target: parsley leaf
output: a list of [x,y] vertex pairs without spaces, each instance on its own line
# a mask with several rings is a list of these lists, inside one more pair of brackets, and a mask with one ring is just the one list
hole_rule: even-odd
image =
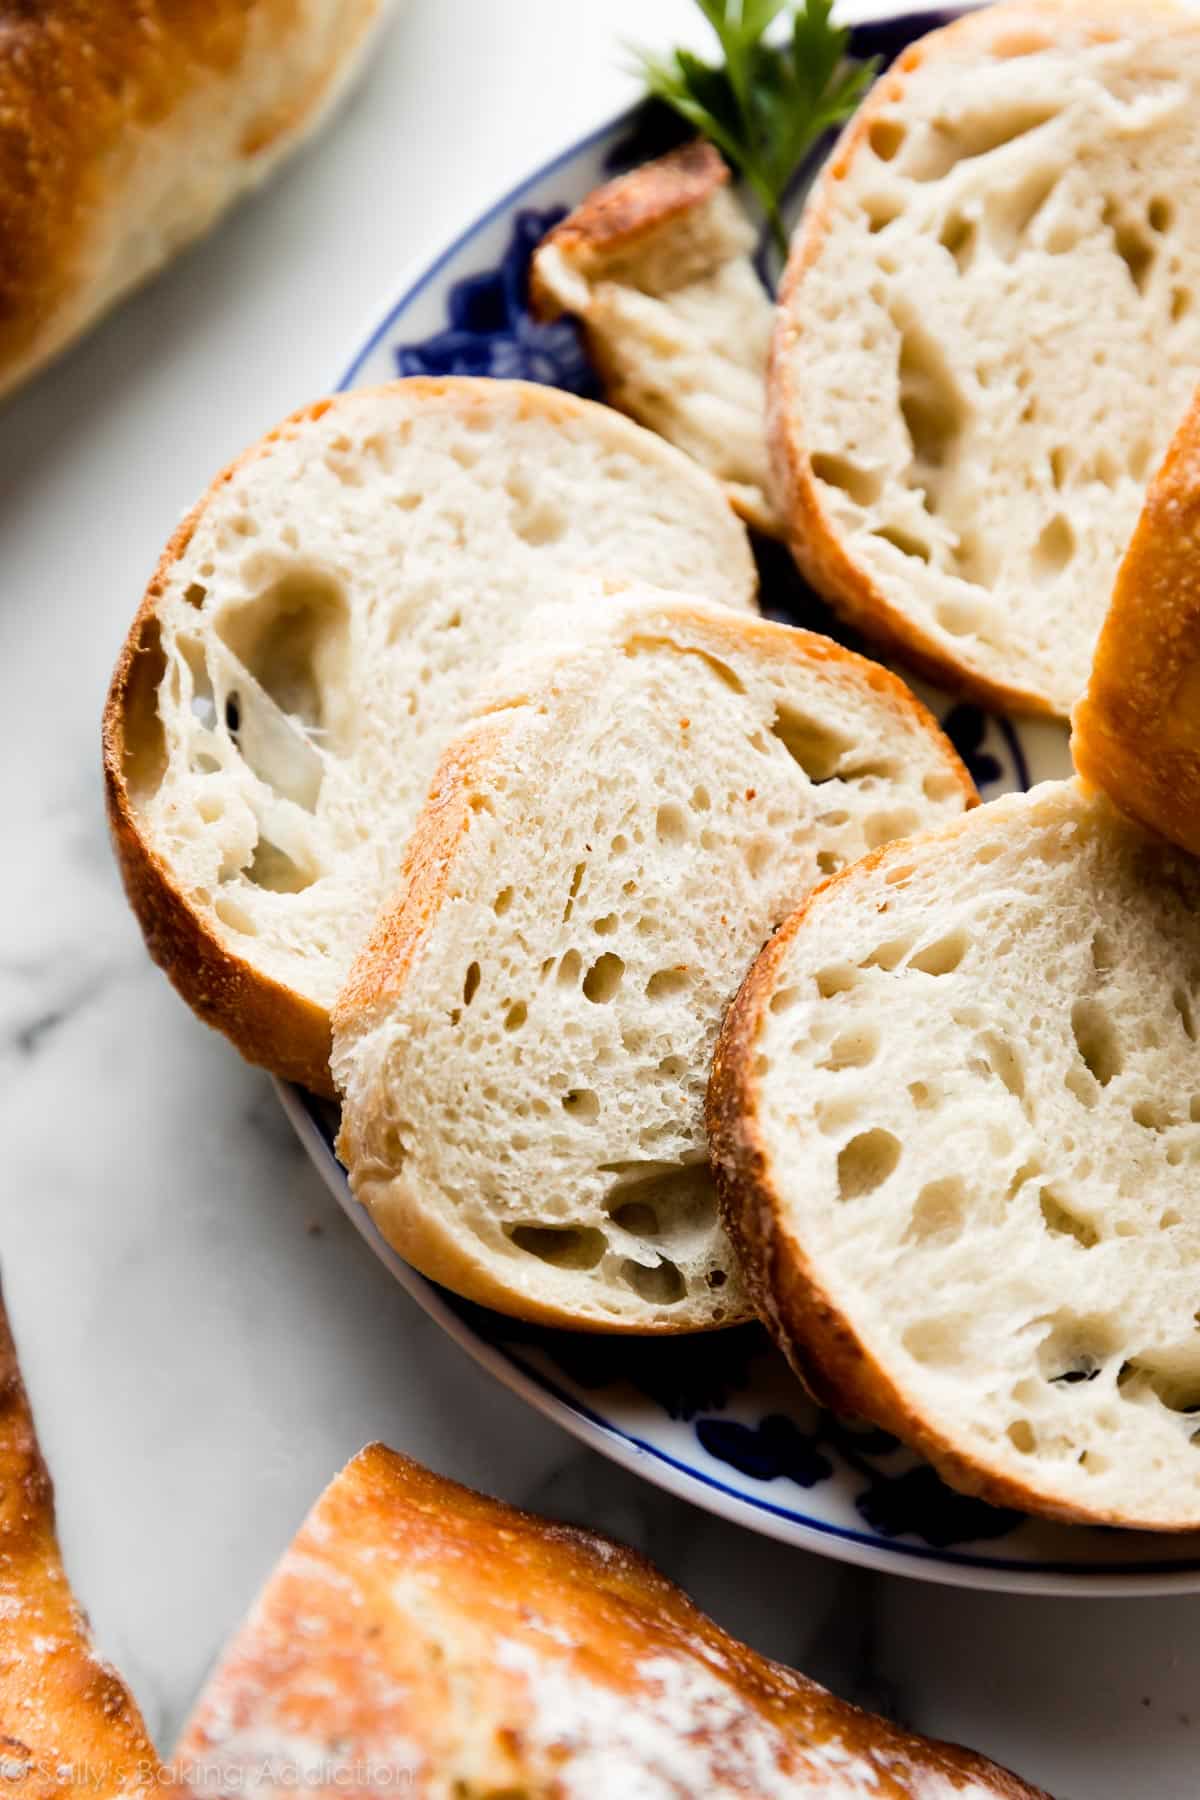
[[[787,250],[781,207],[789,184],[810,146],[828,129],[848,119],[877,73],[878,61],[859,62],[845,55],[850,33],[829,23],[833,0],[695,0],[718,40],[723,60],[712,64],[681,48],[665,58],[638,51],[638,62],[650,93],[670,105],[720,150],[755,193],[781,250]],[[767,32],[785,10],[791,13],[788,37],[768,42]]]

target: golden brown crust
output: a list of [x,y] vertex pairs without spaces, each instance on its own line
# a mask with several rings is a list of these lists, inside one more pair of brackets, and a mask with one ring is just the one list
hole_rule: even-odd
[[[405,1791],[510,1792],[619,1794],[651,1745],[647,1765],[661,1771],[685,1745],[688,1770],[706,1769],[705,1794],[719,1797],[873,1792],[882,1800],[920,1795],[933,1776],[1006,1800],[1036,1800],[1037,1791],[971,1752],[923,1740],[859,1711],[729,1637],[644,1559],[609,1539],[523,1513],[452,1483],[377,1444],[363,1451],[325,1491],[222,1662],[183,1735],[178,1757],[197,1772],[197,1792],[221,1792],[200,1782],[204,1768],[285,1753],[287,1744],[338,1745],[319,1792],[335,1792],[339,1767],[390,1757],[419,1772]],[[719,1700],[708,1714],[689,1697],[698,1688]],[[586,1751],[587,1778],[571,1766]],[[623,1746],[623,1718],[636,1724]],[[662,1692],[679,1696],[664,1709]]]
[[[543,704],[553,704],[550,679],[520,704],[501,707],[461,731],[445,752],[411,836],[392,905],[382,908],[332,1012],[334,1035],[364,1032],[402,990],[441,908],[457,892],[456,861],[478,812],[489,807],[487,772]],[[678,631],[707,644],[714,655],[756,648],[777,662],[834,664],[867,684],[908,726],[919,728],[944,748],[946,772],[956,780],[966,810],[978,805],[978,795],[965,766],[929,711],[893,673],[827,638],[770,621],[669,600],[660,609]],[[682,1327],[671,1321],[643,1323],[587,1317],[529,1298],[517,1305],[511,1287],[497,1281],[482,1262],[467,1262],[459,1239],[425,1206],[389,1215],[387,1239],[396,1252],[430,1279],[469,1299],[540,1325],[601,1333],[675,1335]],[[338,1147],[342,1162],[351,1169],[369,1159],[368,1125],[361,1131],[344,1115]]]
[[48,1800],[85,1788],[99,1795],[171,1793],[161,1780],[158,1759],[132,1696],[114,1671],[96,1657],[85,1621],[74,1599],[63,1570],[55,1531],[53,1489],[39,1447],[4,1307],[0,1297],[0,1619],[0,1762],[5,1769],[4,1791],[26,1800]]
[[1110,607],[1098,641],[1088,689],[1073,715],[1072,755],[1081,777],[1104,791],[1120,810],[1194,854],[1200,854],[1200,395],[1192,403],[1149,490],[1134,534],[1116,577]]
[[[116,0],[49,0],[37,6],[0,2],[0,393],[77,335],[129,282],[140,278],[220,210],[218,192],[198,188],[179,203],[196,211],[144,219],[139,175],[170,149],[174,121],[180,118],[179,155],[186,158],[189,130],[203,140],[208,118],[225,113],[234,95],[242,129],[220,178],[230,199],[269,163],[283,139],[303,134],[376,11],[376,0],[330,0],[338,33],[337,56],[324,56],[317,47],[330,39],[330,8],[320,0]],[[145,189],[145,204],[158,205],[156,181]],[[152,240],[158,247],[143,266],[138,261]],[[196,141],[196,154],[208,155],[208,142]]]
[[[553,246],[571,263],[588,271],[656,236],[664,227],[706,201],[730,180],[729,170],[719,152],[708,141],[698,138],[599,187],[543,238],[538,250]],[[563,308],[544,281],[535,256],[530,275],[530,306],[536,317],[556,319]]]
[[[968,815],[930,831],[877,849],[820,885],[785,922],[754,962],[726,1015],[716,1049],[705,1106],[710,1159],[724,1223],[737,1250],[753,1305],[801,1380],[822,1403],[841,1413],[861,1415],[895,1435],[927,1459],[950,1486],[994,1504],[1073,1523],[1144,1527],[1114,1511],[1055,1502],[976,1457],[963,1456],[960,1446],[933,1425],[865,1344],[827,1292],[802,1244],[788,1231],[759,1115],[758,1041],[782,961],[814,909],[832,903],[843,888],[871,880],[880,868],[907,863],[926,846],[945,850],[976,824]],[[1166,1532],[1195,1530],[1194,1522],[1153,1526]]]
[[1098,42],[1118,37],[1132,22],[1144,24],[1148,13],[1185,18],[1171,0],[1158,0],[1144,8],[1132,7],[1128,0],[1005,0],[967,15],[911,44],[874,86],[842,134],[812,191],[782,279],[768,375],[767,427],[776,502],[784,521],[787,543],[805,578],[850,622],[922,675],[952,691],[965,691],[993,710],[1057,716],[1057,709],[1042,693],[995,680],[981,671],[967,670],[912,618],[895,606],[873,575],[849,553],[837,525],[825,507],[812,467],[804,412],[791,375],[787,347],[803,329],[804,280],[820,256],[830,225],[838,186],[864,148],[879,116],[903,97],[908,78],[927,61],[977,46],[999,57],[1018,57],[1049,46],[1066,21]]

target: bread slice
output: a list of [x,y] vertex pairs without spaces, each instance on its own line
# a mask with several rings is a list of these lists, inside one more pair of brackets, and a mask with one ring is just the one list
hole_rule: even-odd
[[610,402],[688,453],[723,482],[733,506],[757,529],[778,536],[781,526],[770,499],[765,414],[765,375],[773,318],[773,305],[752,263],[755,230],[729,188],[729,170],[715,147],[699,139],[600,187],[546,236],[533,257],[530,290],[533,309],[547,319],[570,313],[582,321],[590,354]]
[[821,637],[652,592],[557,615],[563,640],[500,678],[479,715],[450,742],[416,831],[393,911],[384,914],[335,1009],[332,1067],[344,1101],[338,1149],[355,1192],[390,1243],[423,1272],[460,1294],[529,1320],[603,1330],[670,1332],[734,1322],[748,1310],[706,1172],[701,1103],[720,1015],[756,949],[818,879],[873,845],[959,812],[974,799],[969,777],[932,719],[893,676]]
[[329,1794],[387,1789],[439,1800],[526,1795],[532,1800],[797,1800],[1037,1800],[1037,1791],[972,1752],[922,1738],[858,1710],[728,1636],[643,1558],[608,1538],[533,1516],[469,1491],[376,1444],[362,1451],[323,1493],[210,1680],[176,1752],[198,1795],[248,1791],[267,1799],[303,1788]]
[[1007,797],[925,835],[881,850],[838,876],[791,918],[755,963],[723,1028],[707,1106],[713,1161],[727,1216],[765,1320],[815,1391],[910,1441],[954,1485],[997,1502],[1064,1519],[1159,1530],[1200,1527],[1200,1335],[1196,1317],[1200,1252],[1200,864],[1123,818],[1105,798],[1070,781]]
[[1078,772],[1106,792],[1121,809],[1193,853],[1200,855],[1200,399],[1194,400],[1176,434],[1163,467],[1151,485],[1143,513],[1120,568],[1098,645],[1087,692],[1073,715],[1072,753]]
[[1200,18],[1154,0],[1008,0],[916,42],[874,87],[818,180],[787,267],[772,358],[769,419],[778,500],[799,566],[853,623],[937,679],[997,706],[1066,715],[1083,690],[1112,581],[1152,473],[1192,393],[1200,347]]
[[74,1599],[62,1563],[56,1534],[52,1485],[39,1449],[6,1312],[0,1297],[0,1621],[0,1770],[5,1792],[21,1800],[51,1800],[85,1791],[132,1800],[178,1792],[162,1770],[134,1699],[116,1673],[97,1657],[86,1621]]
[[608,409],[541,386],[488,380],[409,380],[320,402],[287,420],[220,476],[167,546],[118,662],[104,719],[104,751],[110,821],[126,886],[151,951],[192,1006],[255,1063],[328,1092],[328,1009],[396,872],[440,751],[480,680],[519,633],[530,607],[559,599],[575,570],[684,586],[731,607],[753,607],[756,579],[747,538],[715,482],[680,453]]

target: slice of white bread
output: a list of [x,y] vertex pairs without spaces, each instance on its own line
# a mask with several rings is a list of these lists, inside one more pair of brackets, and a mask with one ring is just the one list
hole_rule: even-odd
[[914,44],[875,86],[817,181],[788,265],[772,357],[769,423],[778,499],[799,566],[851,621],[936,678],[999,706],[1066,714],[1083,690],[1111,584],[1151,474],[1189,400],[1200,360],[1200,18],[1155,0],[1015,0],[980,11]]
[[1073,715],[1072,752],[1077,770],[1089,782],[1104,789],[1122,810],[1200,856],[1200,398],[1194,400],[1151,487],[1137,528],[1121,566],[1096,651],[1088,689]]
[[394,1792],[435,1800],[940,1800],[1038,1800],[1038,1791],[972,1752],[925,1739],[862,1712],[727,1635],[646,1560],[614,1540],[522,1512],[458,1486],[376,1443],[359,1454],[323,1493],[220,1662],[183,1733],[175,1758],[198,1796],[253,1794],[263,1800],[302,1790],[325,1795]]
[[764,1320],[817,1393],[909,1440],[954,1485],[997,1502],[1064,1519],[1173,1531],[1200,1526],[1200,864],[1119,814],[1105,797],[1067,781],[1004,798],[910,842],[891,845],[839,875],[789,920],[756,962],[725,1022],[707,1104],[712,1156],[727,1217]]
[[765,411],[765,377],[774,310],[752,263],[755,230],[729,188],[729,170],[715,147],[699,139],[600,187],[547,235],[533,257],[530,291],[534,311],[549,319],[569,312],[582,322],[590,354],[610,402],[677,445],[722,481],[734,507],[757,529],[778,536],[781,526],[770,500]]
[[63,1800],[82,1791],[129,1800],[178,1792],[162,1769],[134,1699],[114,1670],[97,1656],[86,1620],[75,1600],[60,1557],[50,1477],[40,1451],[4,1305],[0,1297],[0,1776],[4,1794],[18,1800]]
[[730,606],[753,607],[756,579],[747,538],[716,482],[681,453],[609,409],[542,386],[486,380],[406,381],[321,401],[283,423],[219,477],[167,546],[116,667],[103,725],[109,815],[126,887],[151,951],[186,999],[254,1062],[328,1092],[328,1009],[392,881],[442,747],[485,675],[519,634],[527,612],[568,592],[572,570],[683,586]]
[[975,798],[967,773],[929,715],[893,675],[821,637],[670,596],[649,593],[553,616],[563,640],[508,671],[448,748],[417,826],[393,911],[384,913],[334,1012],[333,1071],[344,1102],[338,1149],[355,1192],[392,1246],[426,1274],[466,1297],[528,1319],[583,1328],[669,1332],[729,1323],[746,1316],[746,1301],[707,1174],[702,1112],[709,1061],[723,1010],[759,945],[816,881],[872,846],[958,812]]

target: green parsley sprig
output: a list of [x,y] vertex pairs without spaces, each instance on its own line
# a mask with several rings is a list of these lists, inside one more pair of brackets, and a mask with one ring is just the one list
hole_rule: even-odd
[[[860,62],[846,56],[849,31],[830,24],[831,0],[695,0],[719,41],[724,61],[712,64],[682,48],[663,58],[640,50],[637,59],[651,94],[666,102],[716,145],[756,194],[781,250],[787,247],[781,208],[789,184],[809,147],[827,130],[851,116],[877,71],[878,61]],[[769,39],[766,34],[785,9],[791,14],[788,32]]]

